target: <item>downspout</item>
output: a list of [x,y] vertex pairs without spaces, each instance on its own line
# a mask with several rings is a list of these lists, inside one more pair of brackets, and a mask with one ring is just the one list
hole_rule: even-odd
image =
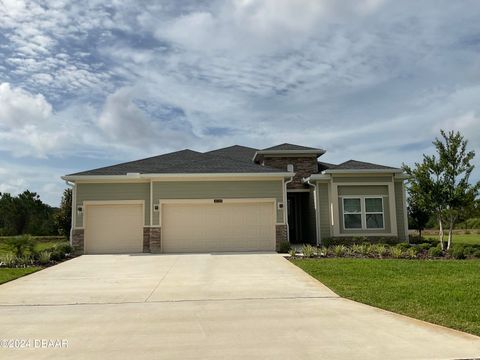
[[320,223],[318,220],[318,208],[317,189],[317,185],[310,182],[310,177],[302,179],[303,182],[308,184],[309,186],[313,187],[314,194],[314,198],[315,218],[315,222],[316,240],[317,246],[321,246],[320,229]]
[[71,183],[67,180],[65,180],[66,185],[71,187],[72,189],[72,195],[71,214],[71,224],[69,238],[70,245],[73,246],[72,243],[73,233],[74,223],[74,219],[76,204],[76,198],[75,183]]
[[293,180],[293,176],[289,178],[291,179],[289,180],[284,182],[284,194],[285,204],[284,209],[285,207],[284,216],[284,221],[286,225],[287,239],[287,240],[290,244],[289,230],[288,217],[288,208],[287,189],[287,184],[291,183]]

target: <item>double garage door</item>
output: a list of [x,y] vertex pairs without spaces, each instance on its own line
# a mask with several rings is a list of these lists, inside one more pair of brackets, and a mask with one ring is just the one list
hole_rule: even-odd
[[[273,202],[253,202],[197,203],[166,203],[162,205],[161,211],[162,241],[162,252],[167,253],[192,252],[253,251],[273,251],[275,247],[275,211]],[[143,205],[96,205],[86,206],[85,253],[126,253],[143,252],[143,224],[144,220]]]

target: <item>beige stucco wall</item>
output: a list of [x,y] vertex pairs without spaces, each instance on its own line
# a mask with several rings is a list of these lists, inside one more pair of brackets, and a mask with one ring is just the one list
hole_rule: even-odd
[[[153,204],[158,204],[161,199],[213,199],[232,198],[236,199],[241,198],[274,198],[277,202],[283,202],[283,182],[279,180],[266,180],[264,181],[175,181],[153,182]],[[283,223],[283,210],[276,210],[276,223]],[[159,225],[159,213],[155,212],[153,216],[153,225]]]
[[[150,207],[150,182],[145,182],[143,183],[80,183],[76,185],[76,206],[82,206],[84,201],[108,201],[131,200],[143,200],[145,205],[144,218],[145,225],[150,225],[150,215],[149,211]],[[76,227],[79,228],[83,227],[83,216],[77,213],[76,208],[74,214]]]
[[[385,176],[381,175],[375,176],[348,176],[335,176],[332,180],[317,181],[317,220],[320,226],[320,236],[322,239],[334,236],[360,236],[364,235],[393,236],[398,236],[400,241],[406,241],[403,184],[402,180],[396,180],[391,176]],[[342,196],[373,196],[378,195],[382,197],[384,202],[384,229],[346,230],[343,225],[343,207]],[[334,198],[333,189],[336,184],[338,193]],[[332,208],[334,212],[333,219],[336,225],[332,225]],[[338,230],[334,230],[336,226]]]
[[317,201],[318,217],[318,221],[320,224],[320,238],[322,239],[331,237],[330,212],[330,208],[328,195],[328,191],[329,184],[327,183],[317,182]]

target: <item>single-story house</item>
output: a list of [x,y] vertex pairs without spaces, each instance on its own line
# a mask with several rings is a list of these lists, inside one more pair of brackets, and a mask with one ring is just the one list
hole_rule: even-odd
[[90,254],[150,252],[155,253],[247,251],[274,251],[283,242],[318,245],[327,238],[340,237],[386,237],[401,241],[407,240],[407,220],[404,182],[405,178],[402,169],[353,160],[336,165],[317,160],[326,153],[323,149],[287,144],[261,149],[256,149],[237,145],[202,153],[190,149],[62,176],[73,187],[71,243],[78,252]]

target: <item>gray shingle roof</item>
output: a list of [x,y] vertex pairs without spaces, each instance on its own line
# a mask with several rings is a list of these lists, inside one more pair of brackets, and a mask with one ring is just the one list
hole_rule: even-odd
[[324,151],[321,149],[303,146],[292,144],[287,143],[283,143],[278,145],[263,149],[261,150],[287,150],[285,151],[291,150],[295,151],[308,150],[313,150]]
[[337,165],[321,161],[318,161],[318,168],[319,172],[332,168],[336,166],[338,166]]
[[154,174],[171,173],[269,173],[282,172],[282,170],[272,168],[256,164],[251,161],[245,161],[222,156],[213,155],[208,153],[201,153],[187,149],[179,151],[143,159],[100,168],[71,174],[68,176],[77,175],[125,175],[129,173]]
[[329,170],[383,170],[387,169],[396,170],[401,170],[398,168],[392,167],[376,164],[365,162],[354,160],[349,160],[347,161],[342,163],[338,165],[335,165],[329,168]]
[[252,161],[253,157],[258,150],[254,148],[237,145],[232,146],[223,148],[210,151],[204,154],[210,154],[218,156],[228,157],[233,159],[249,161]]

